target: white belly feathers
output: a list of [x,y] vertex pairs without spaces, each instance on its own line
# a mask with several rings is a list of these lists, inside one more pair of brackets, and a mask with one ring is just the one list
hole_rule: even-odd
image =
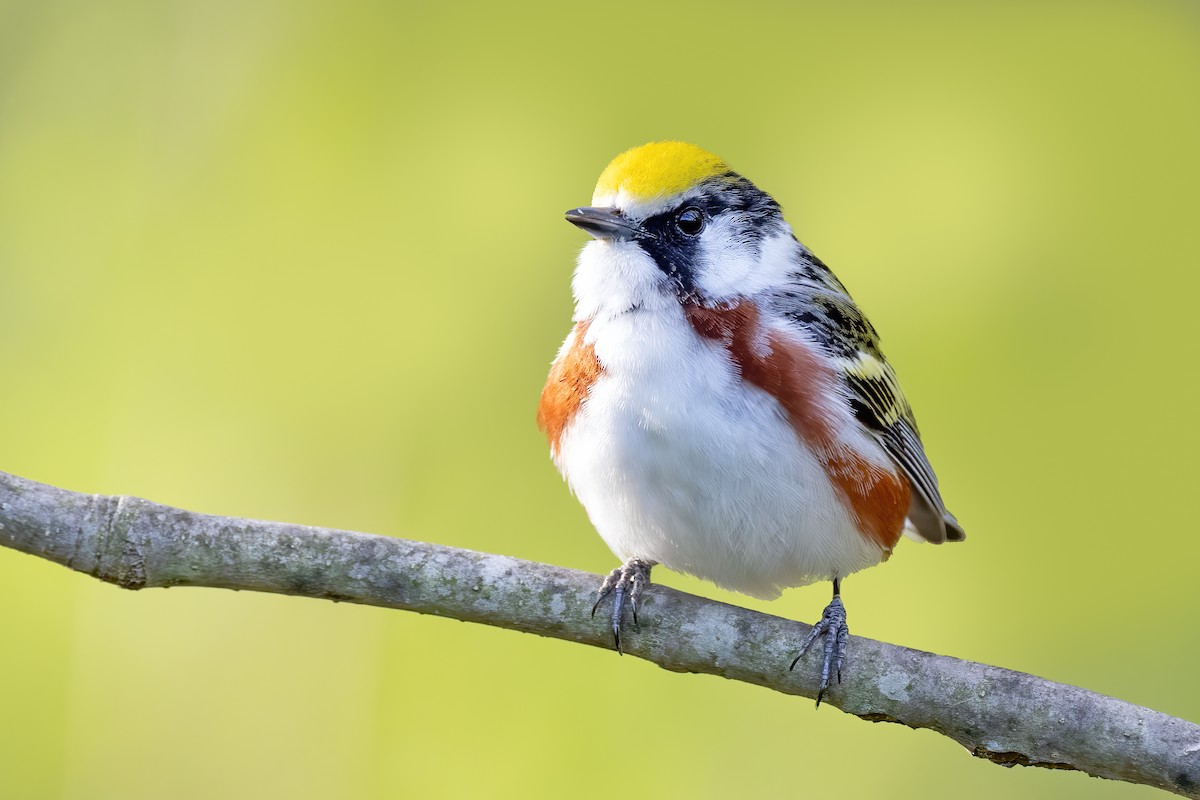
[[650,310],[637,309],[593,320],[584,339],[593,345],[603,370],[561,437],[556,462],[602,537],[620,559],[641,558],[712,581],[724,587],[767,599],[776,597],[783,588],[840,577],[881,562],[884,551],[861,534],[818,460],[800,441],[777,401],[764,391],[743,382],[721,344],[698,337],[677,304]]

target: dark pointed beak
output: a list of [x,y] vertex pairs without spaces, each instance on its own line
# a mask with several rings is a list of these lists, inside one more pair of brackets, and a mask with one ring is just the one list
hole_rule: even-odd
[[641,233],[641,228],[629,221],[614,208],[592,207],[582,207],[566,211],[565,219],[597,239],[625,241],[635,237]]

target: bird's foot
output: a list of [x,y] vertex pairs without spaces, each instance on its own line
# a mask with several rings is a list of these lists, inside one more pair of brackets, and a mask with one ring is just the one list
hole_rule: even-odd
[[800,653],[792,663],[790,669],[794,669],[800,660],[819,637],[824,636],[824,655],[820,683],[815,704],[819,707],[824,693],[829,688],[831,675],[836,675],[839,685],[849,634],[846,612],[839,594],[835,594],[823,613],[822,619],[814,625],[802,646]]
[[650,572],[655,563],[635,558],[631,558],[607,576],[598,590],[598,598],[592,610],[593,618],[604,600],[612,594],[614,597],[610,621],[616,649],[623,654],[621,639],[623,607],[627,598],[632,615],[635,629],[638,623],[637,616],[637,606],[641,594],[650,581]]

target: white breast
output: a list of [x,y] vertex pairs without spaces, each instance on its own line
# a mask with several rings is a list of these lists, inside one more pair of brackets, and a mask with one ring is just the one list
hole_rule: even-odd
[[773,599],[784,588],[840,577],[881,562],[883,551],[861,535],[815,457],[802,446],[773,396],[743,383],[722,347],[695,334],[677,303],[650,310],[638,309],[592,321],[585,339],[593,344],[604,371],[562,437],[556,461],[602,537],[618,557],[647,559],[754,596]]

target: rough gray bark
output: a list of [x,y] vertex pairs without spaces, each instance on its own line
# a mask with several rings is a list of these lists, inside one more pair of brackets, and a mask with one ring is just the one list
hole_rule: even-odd
[[[191,585],[261,591],[361,603],[457,618],[611,649],[608,625],[589,617],[598,575],[454,548],[366,534],[200,514],[134,498],[79,494],[0,473],[0,544],[47,559],[129,589]],[[1200,726],[1096,693],[1020,673],[852,636],[844,682],[826,693],[826,702],[869,721],[887,721],[937,731],[963,744],[972,754],[1002,764],[1081,770],[1095,776],[1155,786],[1189,797],[1200,798]],[[786,669],[810,626],[651,585],[644,596],[640,630],[623,639],[626,652],[673,671],[714,674],[809,698],[816,696],[819,653],[813,650],[793,673]]]

